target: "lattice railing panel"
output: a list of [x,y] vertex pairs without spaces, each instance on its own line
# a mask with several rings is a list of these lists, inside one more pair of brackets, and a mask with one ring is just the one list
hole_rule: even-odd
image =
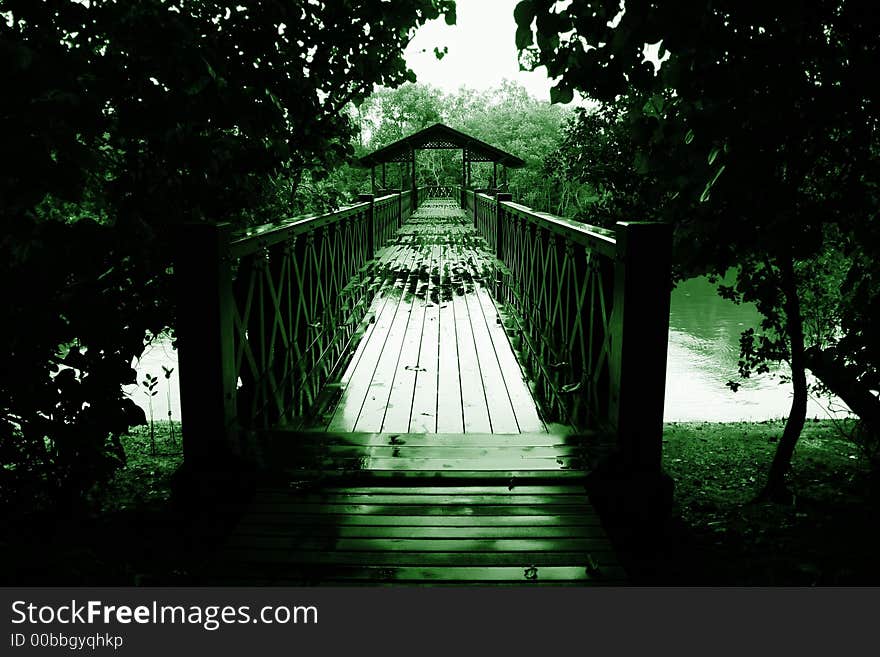
[[492,197],[481,193],[474,193],[473,196],[475,207],[475,226],[479,234],[484,238],[491,249],[496,250],[497,246],[496,234],[497,230],[496,200]]
[[473,218],[477,231],[497,255],[495,295],[504,312],[506,327],[537,397],[548,419],[584,428],[605,425],[613,421],[611,391],[616,363],[612,346],[616,243],[610,231],[568,221],[478,192],[465,193],[465,208]]
[[580,243],[529,220],[528,213],[500,204],[505,274],[502,278],[501,301],[509,308],[512,328],[520,340],[522,362],[536,384],[538,398],[542,400],[551,419],[583,427],[592,427],[606,423],[609,418],[609,388],[611,368],[612,305],[614,282],[613,260],[603,256],[588,244]]
[[412,213],[413,210],[412,205],[412,197],[410,193],[403,193],[401,199],[401,224],[407,220]]
[[398,193],[375,199],[373,213],[374,244],[377,249],[386,245],[393,237],[399,227],[401,208],[401,197]]
[[236,239],[231,243],[232,261],[233,371],[236,382],[235,415],[237,425],[244,428],[268,428],[293,421],[309,413],[322,389],[349,354],[353,337],[370,303],[365,264],[371,260],[369,229],[372,225],[374,248],[380,248],[395,235],[408,194],[394,194],[327,215],[296,221],[288,225],[264,227]]
[[430,185],[418,187],[418,199],[420,205],[425,199],[444,198],[460,198],[460,187],[453,185]]

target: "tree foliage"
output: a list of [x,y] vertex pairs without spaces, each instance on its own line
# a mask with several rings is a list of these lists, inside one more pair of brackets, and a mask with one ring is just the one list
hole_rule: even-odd
[[[867,4],[850,0],[819,0],[809,3],[675,2],[626,1],[623,11],[616,2],[577,0],[561,11],[551,0],[523,0],[516,7],[517,41],[524,67],[546,66],[550,76],[558,79],[554,96],[563,100],[577,90],[604,103],[620,107],[635,149],[632,165],[643,176],[662,185],[669,194],[649,214],[675,223],[678,266],[683,273],[720,272],[737,265],[738,283],[725,294],[738,301],[755,301],[764,316],[763,335],[743,335],[742,374],[747,375],[783,358],[791,364],[794,397],[789,422],[770,471],[767,494],[778,493],[805,416],[807,389],[805,367],[831,343],[839,372],[849,367],[851,385],[863,391],[877,390],[877,243],[878,89],[873,76],[879,62],[877,35],[880,19]],[[819,341],[811,343],[809,319],[819,306],[840,322],[827,325]],[[659,44],[659,55],[668,57],[657,70],[643,55],[648,44]],[[822,284],[834,285],[844,269],[844,289],[814,285],[821,272],[829,273]],[[834,253],[835,263],[821,262]]]
[[351,156],[353,129],[344,107],[367,96],[376,84],[393,87],[414,78],[401,54],[417,25],[444,14],[448,23],[456,20],[452,0],[405,0],[390,11],[382,0],[361,0],[340,6],[296,0],[255,2],[215,0],[89,0],[0,0],[0,132],[0,216],[6,229],[0,243],[7,317],[1,332],[6,346],[0,367],[0,483],[5,492],[35,483],[59,500],[70,500],[109,473],[119,458],[106,442],[144,416],[119,388],[133,381],[132,359],[140,355],[146,337],[174,324],[170,292],[172,243],[176,227],[186,221],[258,222],[294,211],[299,186],[326,178],[331,169]]
[[667,195],[663,187],[644,171],[645,161],[640,157],[626,121],[626,99],[612,104],[604,104],[594,108],[578,108],[565,124],[559,147],[546,157],[544,163],[544,174],[567,191],[573,202],[559,214],[568,215],[595,225],[610,227],[617,221],[648,220],[655,218]]

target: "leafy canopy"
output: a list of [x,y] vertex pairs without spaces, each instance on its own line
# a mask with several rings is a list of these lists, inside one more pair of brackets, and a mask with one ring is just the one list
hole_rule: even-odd
[[171,259],[176,226],[185,221],[273,221],[291,210],[301,176],[319,179],[351,154],[352,127],[343,107],[368,95],[376,84],[395,86],[414,78],[401,54],[417,26],[444,13],[448,23],[456,19],[452,0],[402,0],[391,10],[384,0],[326,3],[303,0],[80,0],[0,0],[0,151],[0,216],[5,230],[0,242],[0,281],[9,319],[0,329],[5,347],[0,363],[0,485],[5,494],[33,487],[68,502],[111,472],[121,454],[108,446],[108,438],[143,420],[143,414],[119,387],[134,382],[131,363],[142,352],[145,339],[174,324]]
[[[516,6],[517,40],[523,67],[546,66],[550,76],[558,79],[554,96],[563,102],[575,90],[609,105],[624,106],[622,122],[635,147],[631,166],[667,193],[645,215],[674,222],[680,273],[722,272],[732,265],[739,267],[736,285],[721,292],[736,301],[754,301],[764,316],[763,335],[743,334],[741,372],[762,371],[768,361],[784,359],[791,363],[794,394],[792,412],[771,471],[769,489],[779,485],[803,423],[807,390],[804,372],[811,353],[833,343],[838,350],[837,372],[848,367],[852,384],[873,395],[874,416],[880,420],[875,383],[878,379],[878,255],[877,184],[880,87],[874,82],[880,58],[880,18],[869,4],[852,0],[818,0],[808,3],[761,3],[684,1],[672,3],[629,0],[622,5],[606,0],[575,0],[566,6],[547,0],[524,0]],[[643,53],[653,43],[664,60],[658,71]],[[831,321],[810,322],[819,312]]]

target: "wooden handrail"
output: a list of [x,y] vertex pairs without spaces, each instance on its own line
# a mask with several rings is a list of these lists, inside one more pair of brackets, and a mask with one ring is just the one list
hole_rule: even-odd
[[324,214],[298,217],[233,232],[228,225],[200,224],[186,226],[181,233],[176,266],[179,293],[178,332],[181,346],[180,363],[182,411],[186,425],[184,448],[188,462],[198,467],[229,453],[259,460],[259,450],[250,439],[250,430],[295,420],[309,405],[345,357],[369,305],[368,270],[377,249],[385,245],[411,210],[410,192],[397,192],[376,198],[366,194],[358,203]]
[[365,212],[370,203],[363,202],[341,208],[337,211],[316,215],[295,217],[277,222],[262,225],[241,230],[233,234],[230,244],[231,253],[232,257],[240,257],[254,253],[261,249],[283,242],[293,237],[305,234],[318,228],[331,225],[352,216]]
[[664,396],[671,271],[671,227],[666,224],[642,222],[618,222],[613,230],[582,223],[535,210],[511,200],[507,194],[490,195],[476,190],[462,190],[462,207],[473,213],[474,225],[496,255],[496,279],[492,287],[524,347],[521,357],[536,378],[540,396],[549,399],[549,412],[562,422],[607,428],[617,433],[620,458],[631,471],[659,471]]
[[[615,232],[609,229],[584,223],[543,212],[536,211],[529,207],[512,201],[503,201],[501,204],[506,211],[515,216],[521,217],[534,224],[579,244],[590,247],[609,257],[613,257],[616,251],[616,241]],[[471,191],[470,193],[489,202],[495,203],[496,197],[484,193]]]

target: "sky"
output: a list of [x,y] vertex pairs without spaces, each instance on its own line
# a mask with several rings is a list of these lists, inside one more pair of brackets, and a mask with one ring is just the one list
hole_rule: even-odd
[[[462,86],[483,90],[496,86],[505,78],[517,81],[535,98],[549,102],[553,81],[548,78],[544,66],[532,72],[520,71],[515,43],[516,24],[512,13],[519,0],[457,0],[457,24],[448,26],[443,18],[431,21],[420,27],[404,52],[405,61],[417,76],[418,82],[429,84],[451,93]],[[658,69],[669,56],[667,51],[662,59],[658,58],[661,42],[645,45],[643,55]],[[434,54],[434,47],[448,47],[448,53],[439,61]],[[608,24],[614,26],[625,12],[625,2],[621,1],[621,13]],[[575,92],[575,103],[580,104],[585,101]],[[560,1],[559,6],[564,7],[568,4]]]
[[[552,84],[543,67],[534,72],[519,71],[515,38],[516,26],[512,11],[519,0],[457,0],[457,25],[447,26],[443,18],[427,23],[419,28],[404,54],[407,63],[416,74],[419,82],[429,84],[447,91],[455,91],[462,85],[477,89],[484,89],[498,85],[505,78],[519,82],[536,98],[549,101],[549,91]],[[448,46],[448,53],[439,61],[434,54],[434,47],[444,48]]]

